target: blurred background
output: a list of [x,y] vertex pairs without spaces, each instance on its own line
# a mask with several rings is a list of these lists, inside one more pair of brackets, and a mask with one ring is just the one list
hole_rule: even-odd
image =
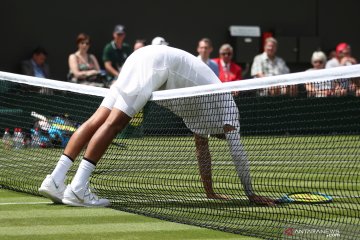
[[[98,1],[92,0],[64,0],[60,1],[38,0],[29,1],[23,0],[2,0],[0,4],[2,12],[0,16],[0,71],[4,71],[18,73],[20,69],[20,62],[30,57],[33,49],[38,46],[46,48],[48,52],[48,62],[51,67],[52,79],[65,80],[68,72],[68,58],[69,54],[76,51],[77,46],[75,42],[78,33],[84,32],[90,35],[92,44],[89,52],[95,54],[102,66],[102,52],[105,45],[112,40],[112,32],[116,24],[123,24],[126,28],[126,42],[133,46],[135,39],[146,39],[149,44],[155,36],[162,36],[174,47],[180,48],[196,55],[197,41],[205,36],[213,40],[214,48],[213,57],[217,57],[218,50],[221,44],[228,42],[234,46],[235,52],[234,60],[241,65],[249,65],[256,54],[262,52],[262,41],[263,37],[270,34],[277,38],[279,45],[278,55],[286,61],[292,72],[303,71],[309,67],[312,52],[319,48],[328,54],[340,42],[346,42],[351,45],[353,56],[360,59],[360,22],[357,18],[360,7],[360,1],[352,0],[304,0],[300,1],[276,0],[271,1],[259,0],[244,1],[238,0],[209,1],[205,0],[188,1],[171,0],[126,0],[121,1],[109,0]],[[260,28],[260,36],[233,36],[229,30],[230,26],[250,26]]]

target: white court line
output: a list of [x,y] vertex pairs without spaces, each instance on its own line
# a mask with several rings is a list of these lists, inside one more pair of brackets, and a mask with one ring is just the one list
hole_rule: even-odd
[[0,207],[2,205],[30,205],[45,204],[50,204],[54,202],[12,202],[10,203],[0,203]]

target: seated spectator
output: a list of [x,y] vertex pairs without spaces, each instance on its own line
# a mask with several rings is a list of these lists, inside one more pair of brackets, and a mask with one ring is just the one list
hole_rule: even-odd
[[153,39],[151,44],[154,45],[169,45],[169,43],[165,41],[166,40],[162,37],[158,37],[160,36],[156,37]]
[[[283,59],[277,56],[276,55],[278,44],[276,38],[270,37],[265,40],[264,47],[264,52],[258,55],[254,58],[251,70],[251,76],[258,78],[286,74],[290,72],[288,67]],[[282,86],[277,87],[272,87],[268,89],[263,89],[257,93],[261,96],[274,96],[288,94],[292,95],[296,95],[297,90],[296,86],[289,86],[286,88]]]
[[98,62],[96,58],[93,54],[89,54],[88,51],[90,47],[90,36],[84,33],[80,33],[76,39],[77,51],[69,55],[68,61],[69,67],[69,80],[72,82],[88,85],[103,87],[104,85],[104,79],[101,75],[100,67]]
[[352,79],[350,87],[350,91],[352,91],[353,92],[355,96],[360,97],[360,78],[354,78],[356,79]]
[[[38,47],[33,50],[31,58],[22,62],[21,65],[21,74],[42,78],[50,78],[50,68],[47,62],[46,62],[48,54],[46,50],[42,47]],[[23,90],[38,92],[42,94],[46,94],[50,95],[54,92],[52,90],[47,88],[27,87],[27,88]]]
[[232,81],[241,80],[242,78],[242,68],[234,62],[232,61],[233,53],[233,49],[231,45],[229,44],[224,44],[220,47],[219,52],[219,58],[216,58],[212,60],[216,63],[217,63],[219,72],[219,79],[223,82],[228,82]]
[[330,68],[334,67],[350,65],[357,64],[357,60],[351,55],[351,49],[349,44],[343,42],[341,43],[339,43],[336,48],[336,53],[335,57],[331,58],[326,64],[326,68]]
[[132,49],[128,43],[124,42],[126,36],[125,27],[122,25],[116,25],[113,31],[113,40],[104,47],[102,59],[104,64],[105,69],[107,73],[109,81],[115,80],[118,76],[124,63],[128,56],[132,53]]
[[202,38],[198,43],[197,52],[199,53],[198,58],[199,58],[210,67],[217,76],[219,76],[219,68],[216,62],[210,59],[210,55],[213,50],[213,48],[212,41],[208,38]]
[[[315,82],[313,83],[308,83],[305,85],[308,97],[326,97],[331,95],[331,88],[332,90],[331,82]],[[313,67],[313,68],[308,69],[307,71],[317,70],[326,68],[325,67],[325,63],[326,65],[327,58],[324,52],[320,51],[316,51],[312,54],[311,63]]]
[[336,58],[336,50],[335,49],[331,49],[328,51],[327,60],[332,60],[330,59]]
[[[350,45],[344,42],[340,43],[336,46],[336,57],[333,58],[329,60],[326,64],[326,68],[330,68],[350,65],[357,64],[357,60],[351,55],[351,50]],[[358,81],[359,80],[355,79],[351,81],[345,80],[339,80],[339,81],[335,83],[334,90],[334,95],[337,96],[342,96],[347,95],[348,91],[355,92],[356,96],[357,94],[358,85]]]
[[133,52],[134,51],[142,47],[146,46],[146,40],[144,39],[137,39],[134,44],[133,48]]

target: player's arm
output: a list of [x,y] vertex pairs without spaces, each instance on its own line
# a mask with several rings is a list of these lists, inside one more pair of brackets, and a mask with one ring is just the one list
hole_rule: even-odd
[[209,150],[208,139],[199,135],[195,134],[196,155],[198,162],[199,170],[201,178],[206,194],[207,197],[213,199],[227,199],[227,197],[225,196],[219,195],[215,193],[213,189],[212,178],[212,170],[211,155]]
[[196,134],[195,134],[196,156],[197,157],[200,174],[205,190],[207,196],[210,197],[215,194],[213,190],[212,184],[211,163],[211,156],[209,150],[208,139]]

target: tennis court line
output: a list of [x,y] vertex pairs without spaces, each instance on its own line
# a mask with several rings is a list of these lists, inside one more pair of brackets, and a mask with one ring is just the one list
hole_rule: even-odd
[[7,202],[3,203],[0,203],[0,206],[5,205],[30,205],[45,204],[51,204],[54,202],[10,202],[6,203]]

